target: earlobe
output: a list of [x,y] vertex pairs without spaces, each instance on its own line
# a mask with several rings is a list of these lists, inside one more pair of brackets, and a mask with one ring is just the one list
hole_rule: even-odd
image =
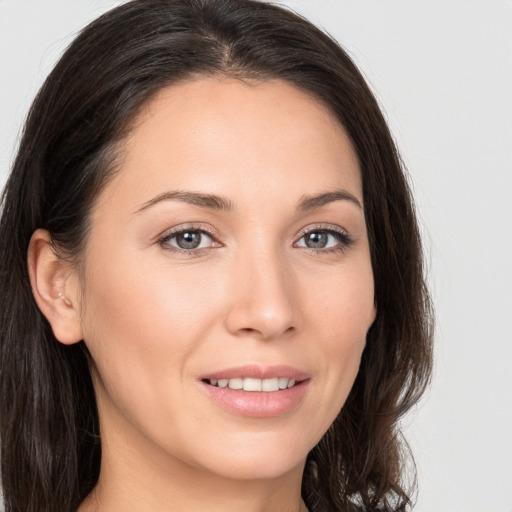
[[33,233],[30,242],[27,257],[28,268],[33,295],[39,308],[50,324],[57,340],[64,344],[71,344],[79,342],[82,338],[82,332],[79,312],[77,279],[75,271],[57,255],[51,243],[51,236],[47,230],[39,229]]

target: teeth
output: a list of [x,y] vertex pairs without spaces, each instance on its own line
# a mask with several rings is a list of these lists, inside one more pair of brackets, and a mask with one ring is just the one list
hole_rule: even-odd
[[235,390],[242,390],[252,392],[272,392],[282,390],[293,387],[296,383],[296,379],[289,379],[285,377],[277,377],[268,379],[246,378],[218,379],[210,379],[209,383],[214,386],[222,388],[228,388]]
[[243,389],[243,379],[241,378],[231,378],[233,379],[229,379],[229,381],[228,385],[230,389],[234,389],[238,390]]
[[243,387],[244,391],[262,391],[262,381],[261,379],[251,378],[244,378],[243,381]]
[[262,391],[269,392],[278,391],[279,389],[279,379],[277,378],[273,378],[271,379],[266,379],[262,380]]

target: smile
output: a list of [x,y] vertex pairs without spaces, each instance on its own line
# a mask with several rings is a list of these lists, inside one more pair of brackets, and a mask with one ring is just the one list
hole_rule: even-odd
[[258,365],[250,364],[216,371],[208,375],[202,375],[200,379],[203,390],[213,403],[232,414],[256,418],[270,418],[292,413],[302,402],[305,398],[311,385],[312,376],[308,373],[297,368],[286,365]]
[[224,379],[206,379],[205,382],[213,386],[221,388],[227,388],[235,390],[241,390],[251,392],[274,392],[290,388],[296,384],[296,380],[288,377],[277,377],[264,379],[247,377],[243,378],[236,377],[238,378]]

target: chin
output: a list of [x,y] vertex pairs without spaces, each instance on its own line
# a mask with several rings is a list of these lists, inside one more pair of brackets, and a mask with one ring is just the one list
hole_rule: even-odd
[[308,452],[317,443],[311,442],[306,444],[297,440],[274,435],[251,435],[249,439],[243,435],[238,439],[231,439],[226,447],[222,441],[217,444],[213,440],[201,455],[201,466],[225,478],[243,480],[275,479],[298,470],[302,471]]
[[215,468],[215,473],[223,478],[231,480],[271,480],[280,478],[298,470],[302,471],[305,462],[305,458],[300,460],[290,460],[290,456],[279,460],[270,460],[259,457],[250,457],[236,460],[224,460],[220,467]]

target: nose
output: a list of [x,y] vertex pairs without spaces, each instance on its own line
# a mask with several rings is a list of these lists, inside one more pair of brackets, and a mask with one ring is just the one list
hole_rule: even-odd
[[299,321],[299,312],[296,306],[296,293],[293,277],[284,257],[275,251],[268,251],[264,253],[249,254],[245,253],[243,258],[239,258],[230,279],[230,290],[229,309],[226,316],[226,326],[229,332],[236,336],[250,335],[259,339],[268,340],[275,339],[281,336],[290,334],[297,329]]

